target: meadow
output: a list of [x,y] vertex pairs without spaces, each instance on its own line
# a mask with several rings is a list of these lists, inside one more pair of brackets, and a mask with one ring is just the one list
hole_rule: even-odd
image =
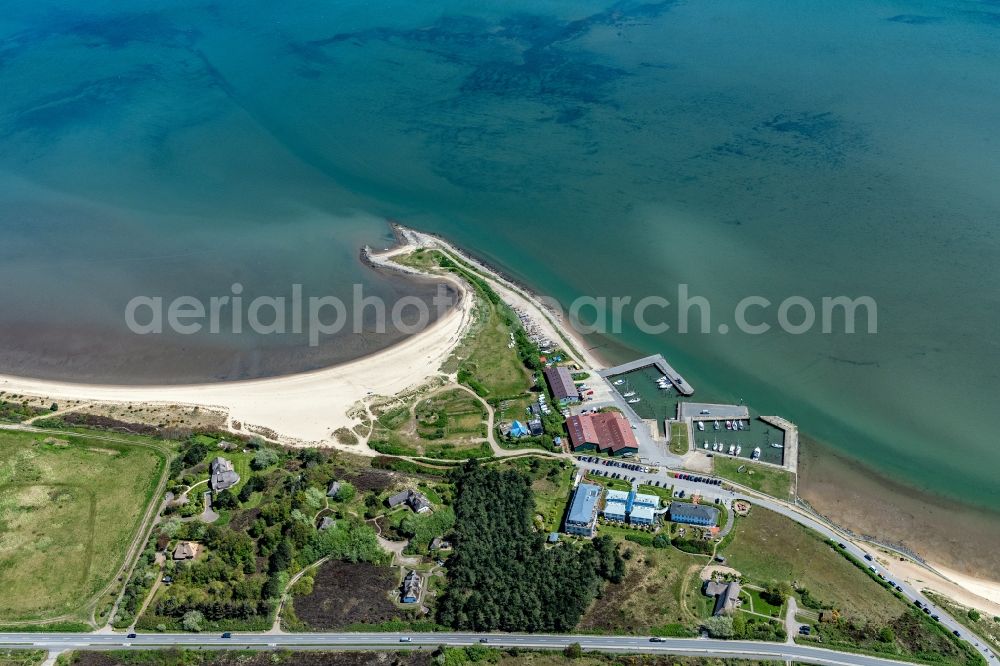
[[0,431],[0,589],[5,590],[0,601],[0,622],[54,618],[81,610],[112,581],[122,566],[160,480],[167,459],[163,450],[155,447],[66,433],[54,437],[39,433]]
[[[714,460],[714,470],[716,475],[736,482],[740,484],[779,499],[788,500],[792,493],[794,476],[791,472],[783,469],[757,464],[741,459],[735,459],[716,456]],[[745,468],[743,472],[738,470]]]

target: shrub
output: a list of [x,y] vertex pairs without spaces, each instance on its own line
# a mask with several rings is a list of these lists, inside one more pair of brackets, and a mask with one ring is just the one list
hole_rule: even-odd
[[184,630],[194,632],[200,632],[201,628],[201,623],[205,620],[203,615],[200,611],[192,610],[187,612],[183,615],[182,624]]
[[255,454],[249,466],[254,470],[259,471],[277,463],[278,459],[278,454],[273,450],[265,448],[260,448]]
[[734,637],[733,618],[726,616],[715,616],[705,620],[704,625],[710,636],[714,638],[730,638]]

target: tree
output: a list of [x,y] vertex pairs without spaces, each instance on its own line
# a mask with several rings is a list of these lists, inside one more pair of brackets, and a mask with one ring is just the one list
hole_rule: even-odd
[[973,609],[969,609],[968,614],[969,619],[974,622],[978,622],[981,618],[981,614],[977,610]]
[[356,490],[353,485],[345,481],[340,483],[340,487],[336,495],[335,499],[339,501],[346,502],[352,500],[356,495]]
[[564,650],[564,655],[568,658],[573,659],[577,659],[581,658],[583,653],[582,648],[579,642],[574,642],[566,647]]
[[775,606],[782,606],[793,591],[791,585],[786,581],[774,582],[768,584],[761,596],[770,603]]
[[182,623],[184,630],[194,632],[201,632],[201,624],[204,620],[204,617],[202,613],[196,610],[187,611],[183,616]]
[[234,509],[239,507],[239,501],[230,489],[224,489],[215,495],[213,502],[213,506],[216,508],[225,510]]
[[278,462],[278,454],[271,449],[265,448],[260,448],[255,454],[250,464],[251,468],[256,471],[260,471]]
[[728,616],[714,616],[705,620],[704,625],[710,636],[714,638],[732,638],[734,634],[733,619]]
[[883,643],[893,643],[895,640],[895,635],[893,630],[890,626],[886,626],[881,628],[878,634],[878,640]]

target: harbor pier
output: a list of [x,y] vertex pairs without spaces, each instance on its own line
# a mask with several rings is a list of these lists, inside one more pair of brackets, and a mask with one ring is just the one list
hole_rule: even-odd
[[616,366],[598,371],[599,376],[606,378],[631,372],[651,366],[656,367],[671,383],[681,395],[688,396],[693,395],[694,389],[666,360],[662,354],[655,354]]

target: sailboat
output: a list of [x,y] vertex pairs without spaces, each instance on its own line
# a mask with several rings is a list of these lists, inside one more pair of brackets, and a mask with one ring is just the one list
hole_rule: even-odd
[[701,421],[699,421],[697,425],[699,431],[703,431],[705,430],[704,423]]
[[713,424],[713,429],[717,431],[720,429],[720,424],[718,420],[715,420]]
[[[632,398],[626,401],[630,404],[635,404],[641,402],[641,398],[635,397],[637,398]],[[634,395],[634,394],[635,393],[631,394]]]
[[621,385],[625,382],[624,381],[623,379],[619,379],[613,382],[613,384],[617,386]]
[[759,460],[761,453],[761,448],[759,447],[755,447],[751,456],[752,460]]

